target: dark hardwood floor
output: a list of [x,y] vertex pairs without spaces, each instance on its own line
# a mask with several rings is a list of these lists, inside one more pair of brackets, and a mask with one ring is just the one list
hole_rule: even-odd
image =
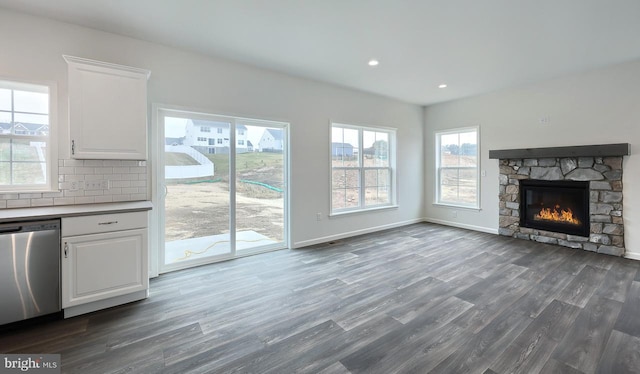
[[279,251],[164,275],[151,281],[150,297],[146,300],[66,320],[60,320],[0,333],[0,353],[61,353],[64,373],[519,373],[640,373],[640,262],[582,251],[430,224],[417,224],[298,250]]

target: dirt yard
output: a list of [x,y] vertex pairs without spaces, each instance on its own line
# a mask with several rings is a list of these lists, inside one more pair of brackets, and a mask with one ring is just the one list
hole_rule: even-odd
[[[177,184],[167,185],[166,208],[165,240],[170,241],[225,233],[229,233],[229,199],[228,184],[224,182],[215,183]],[[283,241],[284,216],[283,199],[280,194],[269,190],[266,194],[272,198],[256,198],[248,197],[243,193],[243,189],[249,193],[255,189],[265,189],[264,187],[239,185],[237,199],[236,227],[238,231],[251,230],[266,236],[274,240]]]

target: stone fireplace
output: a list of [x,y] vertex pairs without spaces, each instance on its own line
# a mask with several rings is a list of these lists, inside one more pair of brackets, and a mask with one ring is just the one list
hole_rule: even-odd
[[624,234],[622,168],[623,156],[629,154],[629,145],[624,143],[603,145],[490,151],[490,158],[499,159],[500,174],[499,199],[499,234],[518,238],[619,256],[624,254]]

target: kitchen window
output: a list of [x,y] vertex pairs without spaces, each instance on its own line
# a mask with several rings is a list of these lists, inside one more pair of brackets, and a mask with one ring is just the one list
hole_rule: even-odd
[[30,192],[57,191],[57,166],[58,162],[57,157],[55,115],[56,101],[54,84],[37,84],[26,82],[0,80],[0,191],[13,192]]
[[479,131],[478,127],[455,129],[436,133],[436,204],[475,208],[479,207],[479,181],[478,177],[479,171]]
[[366,127],[333,123],[331,130],[331,142],[330,146],[332,170],[331,179],[331,214],[339,214],[395,206],[395,140],[396,134],[394,129]]

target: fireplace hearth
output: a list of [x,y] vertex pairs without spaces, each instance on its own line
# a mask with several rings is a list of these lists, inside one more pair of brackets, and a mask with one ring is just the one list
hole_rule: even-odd
[[589,200],[589,182],[569,181],[520,180],[520,227],[524,227],[587,237],[590,233]]

